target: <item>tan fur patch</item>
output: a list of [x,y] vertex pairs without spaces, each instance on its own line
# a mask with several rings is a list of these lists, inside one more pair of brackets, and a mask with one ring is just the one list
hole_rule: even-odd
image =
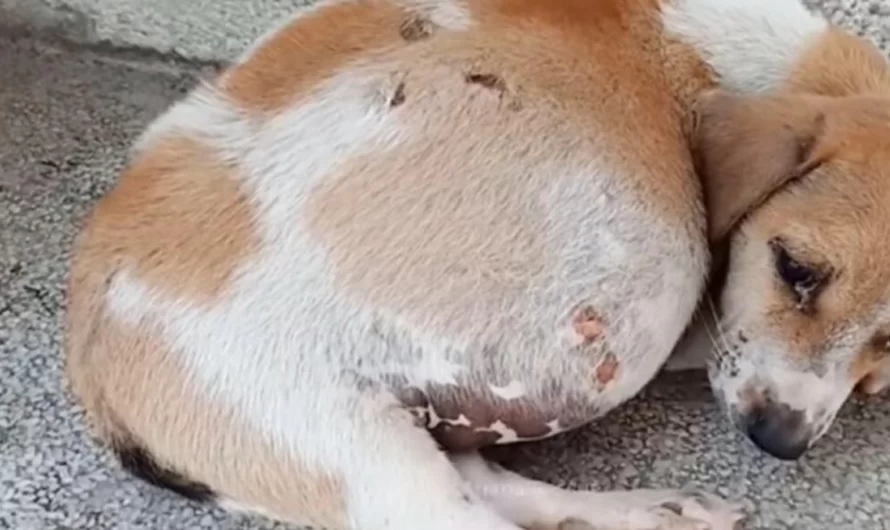
[[97,204],[90,222],[90,248],[80,249],[85,253],[98,251],[111,256],[118,266],[132,270],[141,280],[175,298],[183,298],[198,302],[212,300],[227,287],[237,266],[258,248],[258,240],[248,199],[240,188],[237,169],[223,162],[213,150],[196,140],[185,137],[171,137],[160,141],[141,154],[123,173],[117,186]]
[[671,92],[678,100],[682,108],[688,109],[693,107],[698,96],[704,91],[713,89],[717,87],[717,75],[715,70],[707,63],[693,46],[673,36],[665,35],[663,43],[664,49],[664,67],[667,74]]
[[346,528],[346,505],[343,478],[318,468],[262,438],[260,434],[247,428],[237,414],[221,405],[209,401],[189,381],[175,355],[154,330],[140,331],[105,317],[98,325],[90,353],[82,364],[69,364],[69,376],[80,383],[76,385],[89,414],[91,422],[105,439],[122,439],[144,445],[162,466],[169,466],[193,480],[206,484],[221,496],[289,521],[334,528]]
[[890,358],[885,350],[882,349],[879,353],[874,351],[863,352],[855,362],[851,371],[852,380],[858,382],[857,389],[860,392],[867,395],[874,395],[885,391],[890,385]]
[[[471,329],[482,311],[491,311],[526,288],[523,281],[544,270],[546,259],[543,236],[534,226],[533,219],[545,213],[524,213],[523,209],[492,207],[498,203],[516,205],[522,202],[524,190],[511,184],[512,175],[505,172],[490,173],[482,160],[454,161],[452,150],[440,147],[463,142],[442,129],[422,145],[381,156],[362,157],[351,162],[313,195],[309,210],[312,229],[323,236],[337,265],[338,280],[350,291],[359,293],[385,307],[417,308],[422,327],[458,331]],[[442,174],[441,169],[461,163],[461,170]],[[448,282],[429,288],[436,278],[449,278]],[[466,300],[466,307],[458,308],[454,305],[457,300]]]
[[[712,73],[691,47],[681,44],[665,33],[661,25],[658,0],[558,0],[547,2],[535,0],[469,0],[469,5],[481,28],[517,46],[504,54],[505,65],[493,64],[484,71],[521,85],[534,101],[556,100],[580,125],[601,135],[630,179],[638,180],[640,187],[650,191],[646,195],[667,219],[689,219],[688,204],[696,202],[698,189],[690,174],[685,153],[677,150],[686,145],[682,119],[692,93],[713,84]],[[647,131],[642,136],[631,131]]]
[[[757,273],[746,281],[750,291],[765,294],[765,308],[757,325],[767,328],[797,355],[819,357],[824,353],[829,338],[854,322],[871,322],[877,313],[881,313],[890,295],[890,261],[885,250],[890,239],[890,209],[886,208],[890,193],[890,65],[874,45],[864,39],[835,28],[815,39],[798,59],[777,98],[736,98],[735,109],[709,133],[711,146],[723,143],[725,148],[712,159],[719,162],[717,169],[704,170],[705,179],[723,179],[724,206],[709,208],[720,215],[734,214],[726,204],[749,204],[738,211],[758,207],[740,232],[749,242],[734,259],[738,262],[763,264],[740,269]],[[767,243],[780,236],[795,260],[829,275],[826,287],[804,312],[786,284],[777,277],[774,257],[766,250]],[[869,346],[852,363],[849,376],[858,381],[877,369],[874,348]],[[776,191],[761,195],[769,201],[744,199],[756,189]],[[714,222],[728,227],[732,222]],[[768,185],[756,182],[765,178]]]
[[876,93],[890,94],[890,69],[884,56],[871,42],[838,28],[832,28],[811,45],[799,58],[789,77],[787,89],[792,92],[817,94],[834,97],[838,97]]
[[405,40],[419,40],[430,28],[419,19],[410,17],[388,0],[368,0],[359,2],[332,3],[300,17],[259,46],[247,61],[234,67],[225,77],[222,83],[224,91],[236,102],[246,108],[266,112],[280,110],[307,96],[317,86],[353,61],[370,59],[374,51],[405,45]]
[[879,348],[874,345],[870,345],[871,347],[867,348],[857,356],[852,365],[850,371],[850,376],[853,381],[861,382],[866,389],[869,385],[869,377],[874,373],[878,373],[887,361],[887,353],[883,346]]
[[694,138],[694,150],[705,193],[710,237],[713,243],[722,242],[750,212],[754,211],[789,182],[804,176],[824,160],[827,154],[815,148],[824,120],[821,110],[822,99],[808,96],[746,96],[717,92],[702,95],[695,109]]
[[[765,319],[776,334],[804,355],[821,354],[826,336],[852,322],[867,322],[884,307],[890,294],[890,259],[886,251],[890,236],[890,207],[890,188],[886,185],[890,180],[890,97],[860,96],[829,100],[819,109],[825,116],[824,131],[817,140],[816,148],[826,154],[825,163],[804,180],[795,184],[792,193],[782,193],[772,198],[745,227],[745,234],[759,241],[781,235],[788,240],[796,259],[832,272],[831,279],[811,314],[803,315],[797,310],[786,286],[776,278],[773,267],[766,267],[759,288],[770,294]],[[861,365],[853,371],[861,376]]]
[[[383,153],[348,160],[311,195],[309,226],[328,247],[339,286],[376,306],[408,311],[425,330],[459,333],[525,294],[529,283],[551,271],[542,220],[547,215],[531,197],[540,197],[549,180],[541,168],[529,176],[529,164],[553,166],[566,157],[566,146],[590,141],[610,171],[620,171],[630,189],[639,189],[655,215],[698,231],[704,229],[699,213],[688,205],[698,203],[699,193],[685,134],[685,113],[664,70],[662,35],[653,1],[599,2],[560,0],[553,2],[503,0],[472,3],[475,25],[464,33],[442,36],[388,55],[388,64],[404,65],[407,100],[392,111],[416,128],[415,137]],[[700,74],[700,65],[684,59],[675,64]],[[517,160],[513,152],[533,153]],[[392,74],[381,70],[381,79]],[[448,279],[432,288],[437,279]]]

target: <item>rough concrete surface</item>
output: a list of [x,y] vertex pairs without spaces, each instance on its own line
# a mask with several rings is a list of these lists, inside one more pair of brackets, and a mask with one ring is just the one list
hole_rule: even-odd
[[223,61],[231,59],[241,51],[254,39],[295,11],[315,0],[0,0],[0,25],[5,15],[8,26],[28,26],[80,44],[100,44],[113,47],[140,48],[200,61]]
[[[194,82],[193,76],[160,64],[131,64],[39,47],[27,41],[0,40],[0,529],[33,530],[101,530],[284,529],[261,519],[226,514],[216,509],[196,505],[128,477],[85,433],[81,418],[61,384],[60,325],[67,253],[80,218],[115,178],[132,138],[160,111]],[[502,450],[516,469],[532,477],[575,488],[679,487],[694,484],[744,501],[753,516],[747,528],[759,530],[890,530],[890,400],[851,401],[830,433],[801,463],[781,463],[756,451],[727,425],[700,376],[688,375],[663,377],[640,397],[589,428],[545,442]],[[890,12],[886,4],[843,3],[846,7],[828,6],[843,23],[868,25],[879,42],[886,38]]]
[[[127,48],[140,48],[193,60],[218,62],[229,60],[239,53],[255,38],[299,8],[317,0],[0,0],[0,26],[28,27],[50,33],[75,43],[93,45],[99,44]],[[856,27],[879,43],[886,44],[890,37],[890,0],[803,0],[812,5],[825,5],[833,20]]]
[[[230,60],[238,54],[254,39],[292,13],[317,0],[0,0],[0,26],[27,27],[79,44],[142,49],[192,60],[217,62]],[[833,21],[854,27],[880,44],[887,44],[890,38],[890,0],[803,0],[813,6],[823,5]]]

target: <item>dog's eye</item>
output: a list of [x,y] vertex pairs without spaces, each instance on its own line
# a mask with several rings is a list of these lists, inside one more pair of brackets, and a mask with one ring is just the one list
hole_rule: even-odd
[[808,301],[823,281],[823,275],[816,269],[800,262],[792,257],[784,246],[779,241],[774,241],[772,245],[775,255],[775,264],[778,275],[789,288],[796,294],[799,302]]
[[778,271],[783,280],[789,285],[799,290],[805,290],[814,287],[818,282],[817,274],[814,270],[800,263],[794,259],[782,248],[777,257],[777,265]]

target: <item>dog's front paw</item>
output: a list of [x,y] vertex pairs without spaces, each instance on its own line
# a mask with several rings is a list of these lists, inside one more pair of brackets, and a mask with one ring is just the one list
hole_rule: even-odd
[[[649,509],[650,513],[655,516],[658,520],[651,530],[736,530],[745,518],[740,506],[729,502],[715,495],[691,490],[684,491],[664,492],[666,498],[659,501],[657,505]],[[637,530],[632,526],[630,530]],[[649,530],[650,527],[642,527]]]
[[878,369],[864,378],[857,386],[858,392],[867,396],[873,396],[885,392],[890,386],[890,361],[885,361]]
[[598,495],[591,496],[583,514],[579,511],[577,516],[566,518],[556,530],[737,530],[744,517],[740,506],[710,494],[689,490],[676,491],[670,490],[636,490],[625,492],[608,494],[608,499]]

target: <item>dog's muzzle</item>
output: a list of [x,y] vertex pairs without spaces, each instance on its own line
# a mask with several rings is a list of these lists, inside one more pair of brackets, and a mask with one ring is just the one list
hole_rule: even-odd
[[807,424],[804,412],[791,409],[788,405],[769,402],[757,406],[739,417],[739,426],[746,435],[763,451],[781,460],[797,460],[808,450],[813,433],[811,427]]

